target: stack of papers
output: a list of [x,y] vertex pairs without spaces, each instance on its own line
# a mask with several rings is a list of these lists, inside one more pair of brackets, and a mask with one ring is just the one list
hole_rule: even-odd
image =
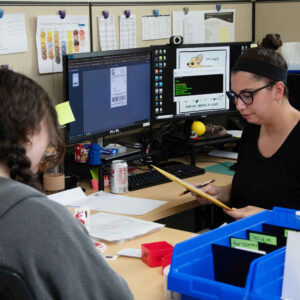
[[147,213],[157,208],[166,203],[166,201],[146,199],[140,198],[129,197],[118,195],[113,194],[102,191],[97,192],[90,195],[86,196],[80,187],[68,190],[54,194],[48,196],[48,198],[66,206],[76,206],[87,207],[92,210],[109,212],[114,213],[134,215],[142,215]]
[[165,225],[153,222],[145,221],[135,218],[104,213],[99,213],[91,215],[91,227],[89,231],[91,237],[103,240],[112,242],[121,243],[125,241],[151,232],[159,229],[165,226]]

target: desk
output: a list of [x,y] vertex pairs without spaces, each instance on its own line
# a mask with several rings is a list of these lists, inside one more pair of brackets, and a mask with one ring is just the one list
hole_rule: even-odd
[[[112,268],[126,280],[136,300],[165,300],[164,291],[162,268],[160,267],[151,268],[138,258],[132,258],[121,256],[117,260],[108,262]],[[126,242],[122,244],[105,243],[108,245],[108,250],[103,254],[115,254],[120,250],[126,248],[140,248],[142,243],[147,243],[165,240],[174,246],[177,243],[197,235],[190,232],[183,231],[167,228],[163,228],[158,231],[149,234]]]
[[[126,193],[121,194],[125,196],[167,201],[167,203],[145,215],[139,216],[134,216],[138,218],[149,221],[154,221],[171,216],[178,213],[198,207],[199,205],[194,196],[189,193],[180,197],[177,195],[182,192],[183,188],[178,184],[173,182],[162,184]],[[215,185],[226,185],[232,182],[232,176],[208,172],[204,174],[184,179],[186,181],[192,184],[198,184],[213,178],[216,180]],[[216,163],[215,161],[222,162],[231,160],[225,159],[198,155],[197,158],[198,161],[196,165],[203,168]],[[82,186],[86,188],[86,193],[89,194],[96,192],[91,189],[89,182],[83,182]],[[178,159],[188,164],[188,160],[184,159]],[[109,192],[109,189],[105,190]]]

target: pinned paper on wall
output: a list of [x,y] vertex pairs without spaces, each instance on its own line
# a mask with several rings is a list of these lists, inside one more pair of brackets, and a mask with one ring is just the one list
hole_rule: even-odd
[[186,14],[182,11],[173,11],[173,35],[183,36],[183,41],[185,44],[200,43],[204,43],[204,15],[203,11],[191,11]]
[[205,43],[229,42],[235,42],[235,9],[225,9],[219,12],[211,10],[212,11],[204,11],[204,25]]
[[127,18],[125,15],[121,15],[120,18],[120,49],[123,49],[136,48],[136,17],[134,14]]
[[58,118],[58,122],[61,126],[71,122],[75,121],[75,118],[71,109],[69,101],[67,101],[56,105],[56,110]]
[[146,15],[142,16],[142,40],[150,40],[159,39],[170,38],[171,34],[170,25],[170,15],[161,15],[157,16],[149,15]]
[[100,47],[102,51],[113,50],[117,50],[116,37],[115,20],[114,16],[109,16],[106,18],[103,16],[98,16],[98,25],[99,35]]
[[37,16],[37,22],[36,41],[38,60],[39,72],[43,73],[62,72],[62,55],[67,54],[90,52],[89,27],[89,19],[88,15],[66,15],[64,19],[57,15],[47,15],[45,16]]
[[0,54],[8,54],[15,53],[26,52],[28,48],[25,27],[25,14],[4,14],[0,20]]

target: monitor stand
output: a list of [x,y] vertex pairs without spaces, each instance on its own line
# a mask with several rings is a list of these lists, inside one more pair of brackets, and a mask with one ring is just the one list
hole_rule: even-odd
[[[118,159],[122,159],[123,158],[141,153],[141,149],[132,148],[130,147],[126,147],[126,150],[112,155],[105,154],[101,154],[101,160],[106,161],[106,162]],[[97,142],[102,148],[104,144],[103,140],[103,137],[97,139]]]

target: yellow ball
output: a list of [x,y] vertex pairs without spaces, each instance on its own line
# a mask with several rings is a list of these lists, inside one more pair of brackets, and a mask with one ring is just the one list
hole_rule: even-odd
[[200,136],[204,134],[206,130],[205,124],[200,121],[195,121],[192,123],[191,130],[194,131],[195,131],[198,136]]

